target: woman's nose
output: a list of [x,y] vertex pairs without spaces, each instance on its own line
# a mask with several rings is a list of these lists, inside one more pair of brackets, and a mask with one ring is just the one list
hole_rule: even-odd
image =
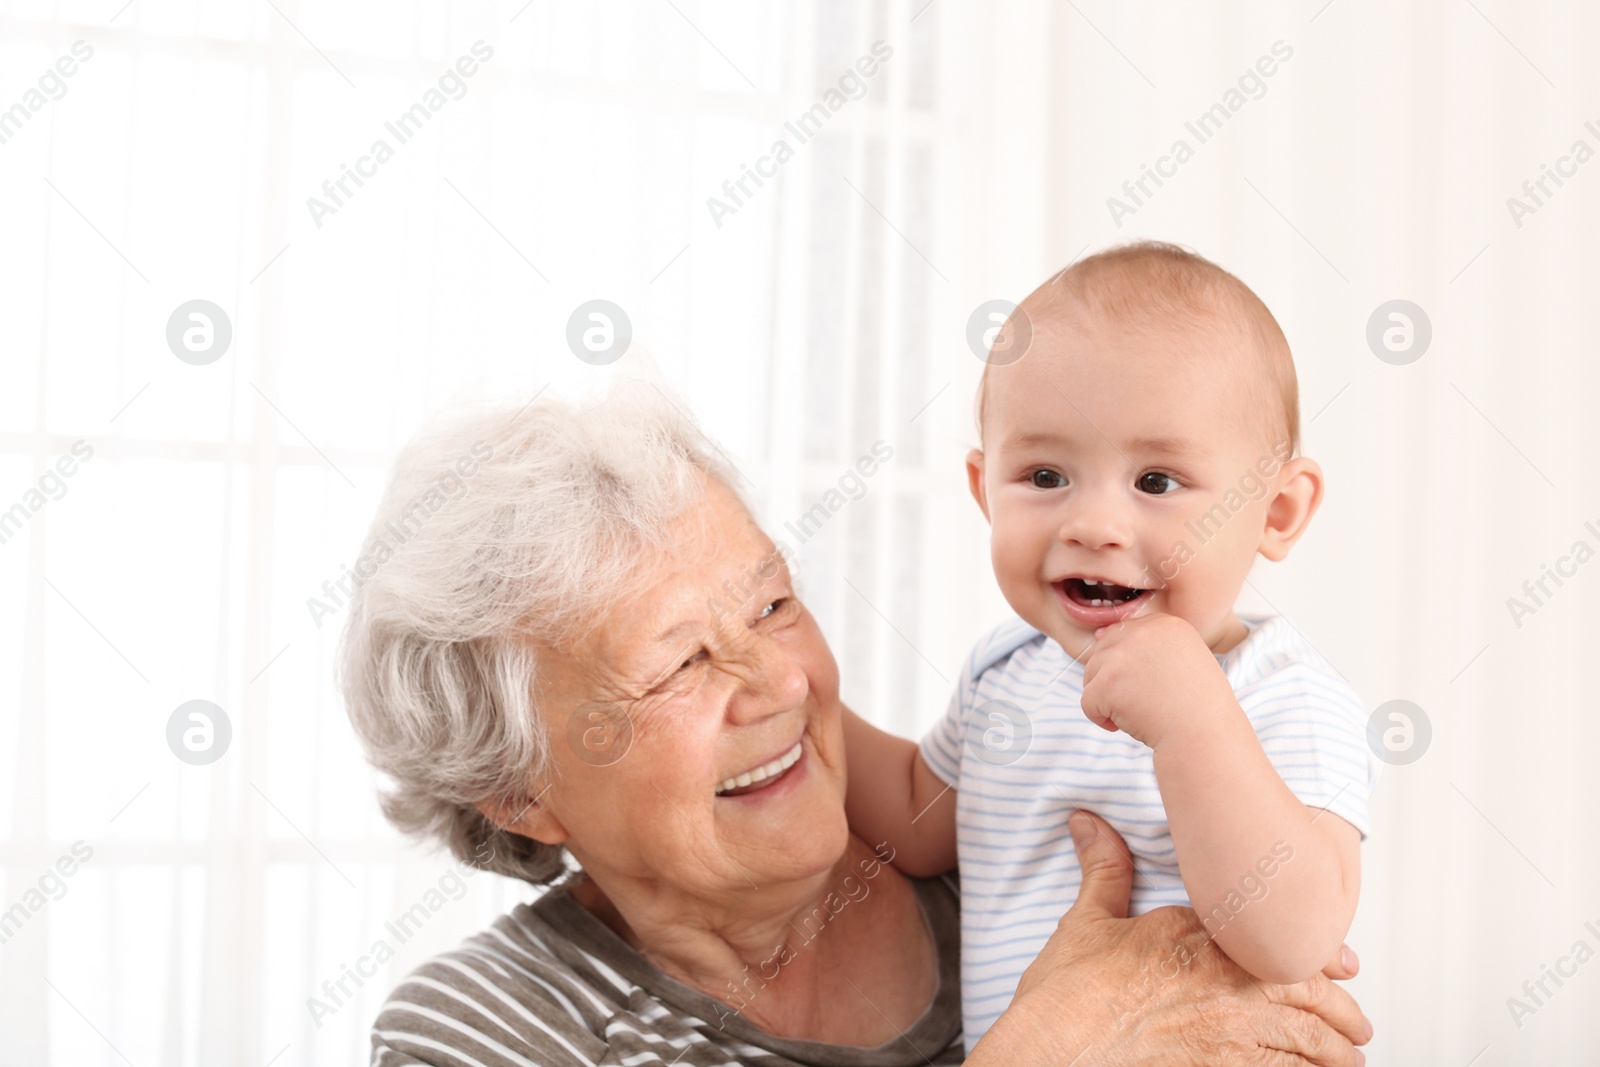
[[767,636],[750,632],[744,636],[729,669],[737,683],[727,709],[728,718],[734,722],[747,723],[793,710],[805,701],[809,684],[802,665],[783,645]]

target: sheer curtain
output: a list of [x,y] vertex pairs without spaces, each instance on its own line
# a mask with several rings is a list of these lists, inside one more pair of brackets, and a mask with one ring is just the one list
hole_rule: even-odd
[[[942,73],[957,61],[961,13],[899,4],[549,3],[409,5],[159,4],[7,5],[0,16],[9,124],[0,123],[0,186],[16,208],[4,225],[5,386],[0,393],[0,500],[20,506],[1,545],[0,775],[6,924],[0,952],[0,1027],[5,1063],[343,1063],[361,1060],[376,1006],[402,973],[532,893],[528,886],[462,872],[446,856],[400,842],[385,825],[332,684],[338,595],[397,446],[452,395],[598,389],[616,369],[590,365],[568,348],[568,317],[595,298],[620,306],[633,331],[623,369],[656,368],[731,453],[775,530],[794,523],[808,593],[839,648],[853,702],[911,732],[939,706],[964,631],[924,575],[950,572],[956,533],[924,517],[954,510],[943,417],[961,407],[976,360],[962,351],[932,361],[938,304],[959,304],[959,88]],[[858,456],[889,456],[871,479],[852,481]]]
[[[1412,700],[1432,724],[1421,758],[1385,768],[1353,942],[1366,967],[1353,988],[1380,1029],[1370,1062],[1575,1063],[1596,1043],[1600,971],[1537,983],[1583,940],[1600,950],[1600,870],[1583,842],[1598,809],[1581,653],[1593,636],[1594,578],[1581,566],[1518,619],[1506,605],[1600,520],[1582,460],[1597,444],[1590,421],[1597,170],[1572,160],[1576,139],[1599,147],[1594,14],[1578,4],[1202,4],[1176,10],[1106,3],[728,3],[180,4],[0,3],[0,185],[10,206],[0,241],[0,604],[0,1045],[9,1064],[359,1062],[376,1006],[400,975],[532,893],[397,839],[384,824],[332,684],[336,597],[396,450],[428,413],[455,395],[595,390],[620,369],[656,368],[741,468],[771,530],[799,553],[804,592],[832,641],[853,707],[909,735],[941,713],[964,651],[1006,611],[988,572],[985,528],[963,485],[977,362],[966,339],[975,308],[1021,294],[1086,249],[1141,235],[1190,243],[1252,283],[1284,323],[1300,367],[1307,449],[1329,472],[1329,500],[1290,561],[1255,573],[1248,605],[1287,613],[1369,701]],[[1433,338],[1415,363],[1383,362],[1366,340],[1373,312],[1399,298],[1426,310]],[[598,367],[568,346],[573,312],[597,299],[623,310],[633,339],[620,364]],[[847,476],[873,450],[888,456],[869,479]]]

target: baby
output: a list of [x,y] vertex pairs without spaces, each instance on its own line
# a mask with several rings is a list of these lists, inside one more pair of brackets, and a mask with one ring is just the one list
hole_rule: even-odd
[[1334,959],[1353,917],[1359,892],[1359,853],[1376,766],[1365,744],[1365,709],[1345,681],[1284,617],[1236,615],[1233,607],[1257,555],[1281,561],[1306,529],[1324,491],[1319,465],[1298,454],[1298,385],[1286,339],[1268,309],[1240,280],[1208,261],[1172,245],[1141,243],[1091,255],[1031,293],[996,337],[978,394],[979,447],[966,459],[970,489],[992,528],[992,561],[1001,590],[1017,615],[982,638],[969,657],[945,717],[918,746],[847,716],[850,821],[867,840],[889,842],[906,873],[931,876],[959,864],[962,895],[962,991],[968,1049],[1000,1015],[1081,884],[1067,817],[1082,808],[1104,817],[1125,839],[1135,865],[1132,912],[1191,903],[1219,947],[1259,979],[1283,984],[1308,978]]

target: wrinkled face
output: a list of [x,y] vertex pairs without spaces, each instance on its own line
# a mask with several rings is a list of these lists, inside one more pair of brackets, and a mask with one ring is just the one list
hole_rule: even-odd
[[997,579],[1014,611],[1082,659],[1095,630],[1137,613],[1161,611],[1187,619],[1216,652],[1224,652],[1243,636],[1232,608],[1262,540],[1271,499],[1290,449],[1286,441],[1272,442],[1246,373],[1253,360],[1221,357],[1216,347],[1230,343],[1224,331],[1177,329],[1154,336],[1116,329],[1115,324],[1088,319],[1037,321],[1031,349],[1018,363],[990,369],[980,476]]
[[710,901],[782,881],[825,873],[846,848],[845,772],[836,663],[812,616],[796,598],[785,562],[731,491],[713,478],[704,499],[674,521],[668,544],[637,576],[636,594],[618,604],[595,632],[570,652],[546,654],[540,696],[550,738],[552,770],[539,801],[571,835],[565,844],[598,884],[620,877]]

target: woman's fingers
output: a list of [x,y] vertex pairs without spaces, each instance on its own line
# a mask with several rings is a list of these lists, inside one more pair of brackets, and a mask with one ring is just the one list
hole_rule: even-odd
[[1287,1062],[1297,1064],[1312,1064],[1318,1067],[1363,1067],[1365,1055],[1343,1036],[1318,1018],[1296,1009],[1280,1005],[1272,1005],[1270,1017],[1260,1038],[1265,1042],[1266,1063],[1276,1063],[1273,1052],[1281,1052],[1289,1057]]
[[[1362,1013],[1358,1003],[1345,989],[1319,975],[1306,981],[1292,985],[1268,985],[1261,987],[1275,1004],[1312,1013],[1352,1044],[1364,1044],[1372,1036],[1372,1025]],[[1297,1012],[1303,1020],[1311,1018]]]
[[1075,902],[1063,918],[1062,922],[1085,922],[1106,918],[1127,918],[1133,875],[1133,866],[1125,844],[1117,833],[1097,815],[1079,809],[1069,817],[1069,830],[1074,841],[1082,872],[1082,883]]
[[1332,979],[1343,980],[1354,977],[1359,969],[1359,961],[1354,952],[1346,945],[1342,945],[1335,957],[1321,972],[1324,976]]

